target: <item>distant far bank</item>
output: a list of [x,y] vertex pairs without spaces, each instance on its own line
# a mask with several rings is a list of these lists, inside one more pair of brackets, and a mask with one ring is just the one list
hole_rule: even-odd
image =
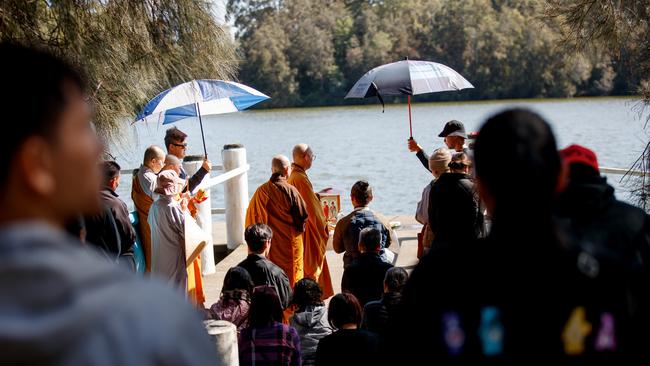
[[[418,102],[417,96],[412,98],[412,104],[415,109],[418,106],[442,106],[465,105],[500,104],[505,104],[509,103],[518,104],[534,102],[535,103],[588,101],[597,100],[628,100],[632,103],[630,107],[638,101],[641,102],[643,96],[637,95],[624,95],[620,96],[587,96],[565,97],[539,98],[517,98],[495,99],[473,100],[435,101],[426,101]],[[310,106],[275,107],[265,108],[263,105],[249,109],[246,113],[257,112],[280,112],[299,109],[302,110],[308,110],[329,109],[327,110],[358,108],[363,109],[377,108],[382,109],[381,103],[375,98],[375,103],[334,104],[328,105]],[[398,101],[390,102],[385,104],[385,109],[402,108],[406,105],[406,97],[402,102]],[[369,97],[369,101],[374,100]]]

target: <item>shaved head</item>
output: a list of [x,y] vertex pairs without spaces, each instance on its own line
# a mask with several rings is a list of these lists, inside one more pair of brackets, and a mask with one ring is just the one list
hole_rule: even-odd
[[170,154],[168,154],[165,158],[165,165],[168,166],[181,166],[182,163],[181,162],[179,158],[174,155]]
[[162,160],[165,159],[165,153],[160,147],[153,145],[148,147],[145,151],[144,155],[144,159],[143,163],[146,165],[151,162],[152,159],[158,159]]
[[294,163],[306,170],[311,168],[314,159],[314,155],[311,149],[308,145],[304,143],[300,143],[295,146],[292,153]]
[[282,174],[284,175],[286,171],[287,172],[290,167],[290,162],[289,160],[286,156],[282,155],[277,155],[273,157],[272,162],[272,173],[277,173]]

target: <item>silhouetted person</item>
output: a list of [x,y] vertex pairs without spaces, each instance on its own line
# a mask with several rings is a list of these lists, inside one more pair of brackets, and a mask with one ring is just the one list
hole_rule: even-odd
[[386,271],[394,266],[383,261],[379,256],[381,237],[381,232],[374,228],[369,228],[362,229],[359,236],[359,246],[361,253],[360,257],[344,270],[341,287],[343,291],[351,292],[358,299],[362,306],[371,301],[380,299],[383,292],[383,283]]
[[[647,326],[629,312],[625,274],[585,253],[575,253],[570,244],[559,231],[552,214],[558,192],[563,186],[562,166],[551,129],[541,117],[529,111],[515,109],[505,111],[490,118],[481,129],[475,144],[475,167],[480,194],[494,222],[489,237],[433,251],[422,258],[404,287],[399,330],[393,331],[395,347],[401,349],[407,363],[425,358],[432,363],[449,364],[525,364],[532,360],[547,364],[624,364],[648,359],[647,353],[635,353],[636,342],[643,343],[647,340]],[[635,332],[635,327],[640,327],[644,332]]]
[[80,214],[94,215],[101,207],[99,196],[100,174],[97,164],[101,149],[91,124],[91,109],[87,102],[85,85],[80,74],[65,62],[47,53],[5,43],[0,45],[0,58],[3,64],[0,104],[3,124],[8,127],[0,151],[0,266],[0,365],[156,365],[162,363],[178,365],[204,365],[213,363],[216,357],[215,349],[202,326],[200,317],[182,297],[160,282],[125,271],[83,247],[78,238],[66,234],[62,229],[65,223]]
[[483,218],[473,181],[469,174],[471,163],[466,153],[458,153],[453,155],[449,165],[450,171],[441,175],[433,184],[429,195],[428,214],[428,222],[433,234],[432,249],[434,250],[442,246],[453,245],[473,240],[480,236],[482,232]]
[[395,321],[400,310],[401,298],[401,292],[408,278],[408,274],[405,269],[398,267],[388,269],[384,279],[384,292],[380,300],[372,301],[367,303],[364,308],[361,328],[378,334],[383,336],[389,331],[389,327]]
[[317,282],[310,278],[303,278],[294,285],[294,291],[291,305],[295,307],[295,311],[289,320],[289,324],[294,327],[300,336],[301,344],[302,365],[315,365],[315,360],[317,347],[320,339],[332,333],[332,329],[328,321],[327,310],[322,300],[322,291]]
[[132,247],[135,242],[135,231],[130,221],[129,214],[126,204],[121,200],[116,192],[120,178],[120,167],[115,161],[106,161],[101,164],[103,179],[101,193],[102,211],[98,214],[86,217],[85,219],[86,235],[86,242],[96,246],[112,261],[121,262],[130,268],[135,270],[135,263],[133,259],[133,252]]
[[335,365],[339,366],[350,365],[376,365],[379,360],[379,338],[376,334],[359,329],[362,309],[360,303],[353,294],[344,292],[336,295],[330,300],[328,311],[329,322],[336,331],[320,340],[316,355],[316,366],[323,366]]
[[253,291],[252,301],[249,318],[249,326],[240,333],[238,342],[239,352],[239,364],[243,366],[251,365],[256,366],[270,365],[297,366],[301,365],[300,346],[300,337],[294,328],[282,323],[283,315],[283,310],[276,292],[272,286],[258,286]]

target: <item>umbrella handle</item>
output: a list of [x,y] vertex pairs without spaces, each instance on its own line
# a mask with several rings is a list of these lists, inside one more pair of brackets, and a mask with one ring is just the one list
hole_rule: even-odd
[[410,133],[410,140],[414,139],[413,138],[412,126],[412,122],[411,103],[411,96],[409,95],[407,96],[408,104],[409,123]]
[[201,113],[200,114],[199,102],[195,103],[196,111],[197,115],[199,119],[203,145],[204,151],[204,155],[207,160],[207,150],[205,140],[203,127]]

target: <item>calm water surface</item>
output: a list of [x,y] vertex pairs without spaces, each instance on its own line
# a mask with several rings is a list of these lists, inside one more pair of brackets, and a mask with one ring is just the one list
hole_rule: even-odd
[[[249,195],[270,176],[270,159],[277,154],[290,155],[292,147],[297,143],[304,142],[310,145],[317,156],[313,168],[308,172],[316,190],[331,186],[343,191],[344,212],[350,209],[349,191],[355,180],[366,179],[373,185],[375,192],[374,208],[388,215],[413,215],[422,190],[431,179],[430,175],[407,148],[408,130],[408,117],[406,105],[389,105],[383,114],[380,105],[374,106],[311,108],[251,111],[203,118],[208,152],[213,164],[221,164],[221,150],[224,144],[241,143],[246,147],[251,170],[249,174]],[[630,99],[606,98],[534,101],[516,101],[413,104],[413,136],[428,153],[444,144],[437,136],[445,122],[456,118],[464,123],[468,131],[476,131],[489,116],[508,107],[526,107],[538,112],[552,124],[560,148],[575,142],[595,150],[602,166],[627,168],[632,164],[643,150],[647,135],[643,130],[643,121],[634,110],[635,101]],[[127,130],[123,139],[113,144],[112,151],[124,169],[139,166],[144,149],[153,143],[162,147],[166,126],[135,124]],[[203,154],[198,121],[187,119],[175,125],[189,134],[189,154]],[[130,176],[123,179],[119,192],[131,207]],[[213,207],[223,207],[223,188],[213,189]],[[625,187],[617,183],[621,176],[609,176],[608,180],[616,186],[619,197],[626,199]]]

